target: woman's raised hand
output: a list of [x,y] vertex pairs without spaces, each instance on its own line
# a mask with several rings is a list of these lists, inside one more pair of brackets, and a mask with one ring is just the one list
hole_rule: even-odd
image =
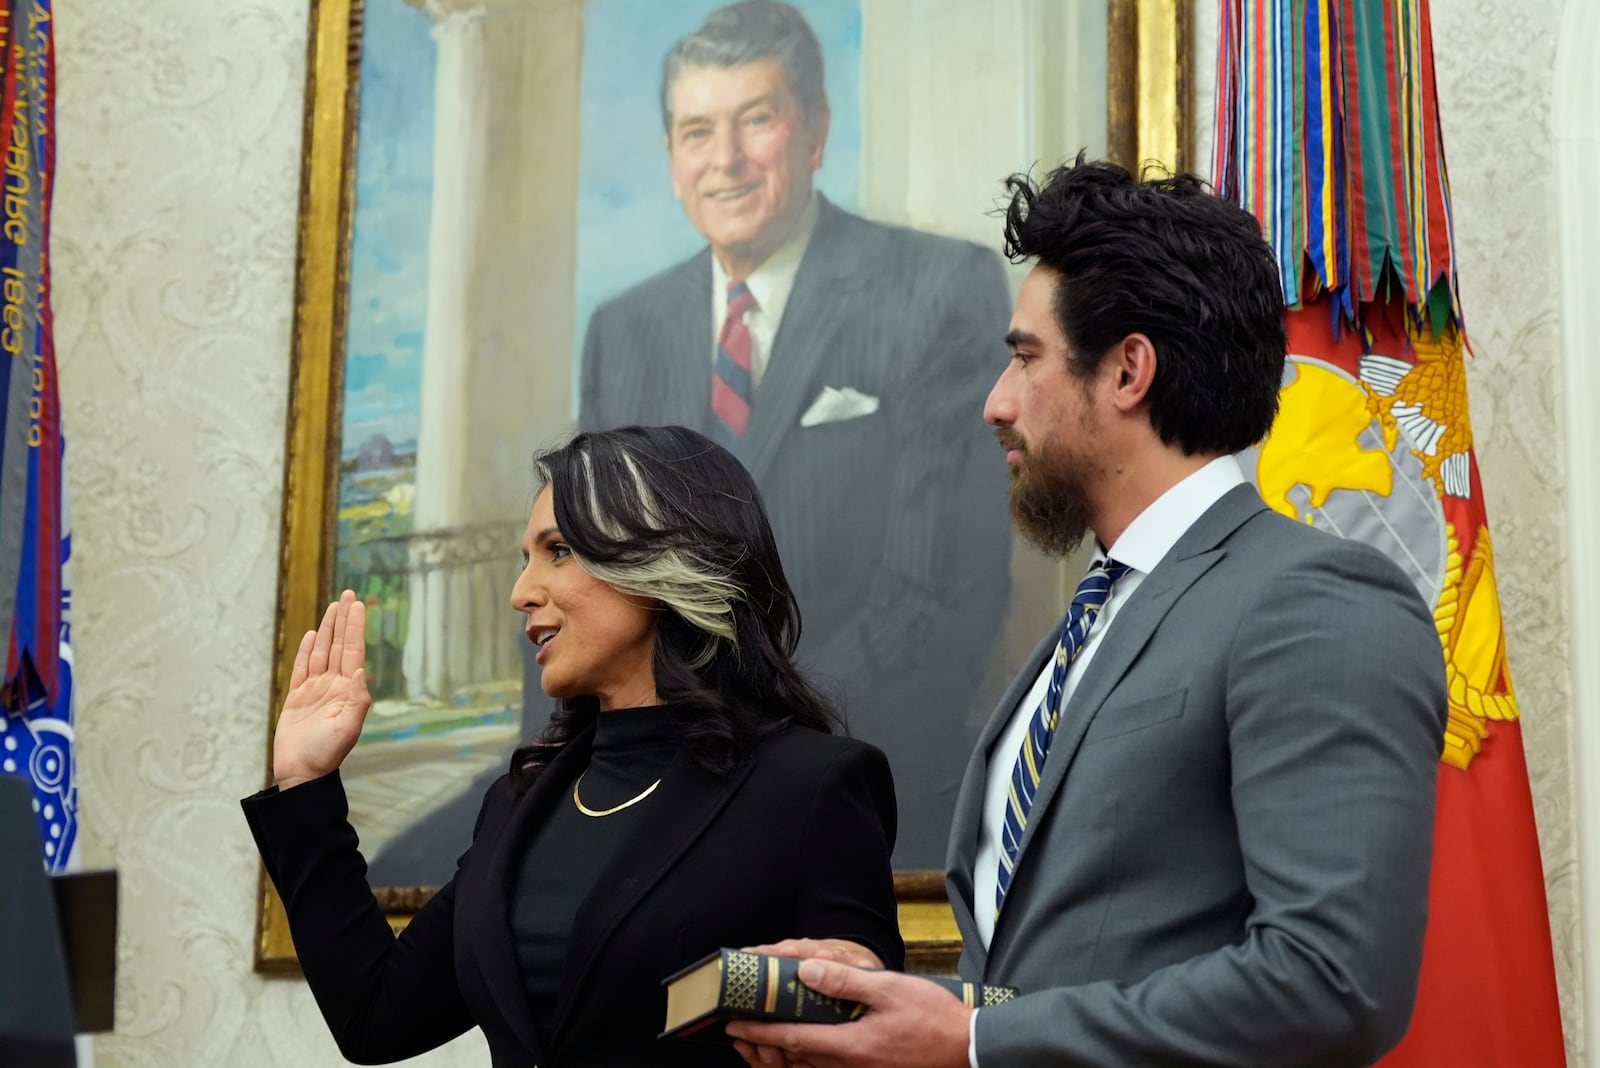
[[279,716],[274,737],[273,769],[276,785],[283,790],[335,771],[357,742],[371,701],[365,679],[365,605],[346,589],[338,601],[328,606],[317,631],[308,631],[301,640],[293,664],[290,688]]

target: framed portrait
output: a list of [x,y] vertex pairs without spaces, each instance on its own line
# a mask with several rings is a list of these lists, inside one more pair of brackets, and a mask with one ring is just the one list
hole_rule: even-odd
[[[338,589],[351,588],[367,605],[371,714],[342,774],[375,894],[397,929],[446,878],[469,841],[479,801],[516,746],[538,735],[551,711],[509,597],[535,483],[531,457],[578,431],[634,423],[683,423],[725,442],[756,476],[805,622],[798,661],[841,705],[850,731],[888,754],[900,799],[895,884],[912,968],[948,970],[960,946],[940,872],[954,799],[972,746],[1015,667],[1063,611],[1070,567],[1015,540],[1005,504],[1006,473],[980,408],[1006,357],[1005,326],[1020,271],[1000,258],[1002,179],[1017,170],[1037,173],[1078,153],[1182,169],[1188,122],[1188,0],[792,0],[816,42],[821,62],[719,55],[701,31],[723,15],[718,0],[313,0],[271,732],[286,687],[292,648]],[[725,404],[715,332],[741,290],[755,300],[754,357],[737,409]],[[282,903],[262,876],[255,965],[267,972],[297,969]],[[743,102],[763,99],[762,77],[798,98],[802,120],[784,127]]]

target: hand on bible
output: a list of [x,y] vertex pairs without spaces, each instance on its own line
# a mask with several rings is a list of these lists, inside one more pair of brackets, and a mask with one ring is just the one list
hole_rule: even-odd
[[275,729],[273,763],[275,785],[284,790],[335,771],[356,743],[371,702],[365,680],[365,606],[347,589],[338,601],[328,606],[318,629],[304,634],[294,659],[290,687]]
[[809,959],[800,968],[800,981],[819,994],[859,1002],[869,1010],[852,1022],[835,1024],[761,1022],[737,1019],[726,1024],[726,1032],[735,1039],[735,1049],[748,1065],[823,1068],[967,1068],[969,1027],[972,1009],[940,986],[917,977],[884,971],[870,971]]
[[800,959],[825,959],[863,969],[880,970],[884,968],[883,962],[871,951],[857,943],[841,939],[820,939],[790,938],[777,943],[745,947],[746,951]]

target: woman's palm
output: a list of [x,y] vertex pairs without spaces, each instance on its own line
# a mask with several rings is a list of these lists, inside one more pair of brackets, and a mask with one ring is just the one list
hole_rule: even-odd
[[318,630],[303,636],[294,661],[290,688],[279,717],[274,738],[274,778],[281,789],[333,772],[357,742],[371,699],[365,680],[364,606],[347,590],[338,601],[328,606]]

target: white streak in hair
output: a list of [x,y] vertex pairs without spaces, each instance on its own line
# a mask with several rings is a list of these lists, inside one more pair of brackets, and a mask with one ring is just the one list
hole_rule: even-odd
[[[712,639],[689,665],[696,670],[712,661],[719,639],[737,648],[737,637],[733,619],[734,604],[744,597],[740,587],[684,550],[666,549],[647,561],[622,564],[600,563],[574,550],[574,556],[589,573],[621,592],[658,601]],[[592,455],[586,451],[579,454],[588,485],[588,512],[597,527],[608,536],[622,541],[628,534],[613,518],[603,512],[599,499]],[[645,517],[655,531],[663,526],[656,498],[632,454],[623,448],[620,453]]]

